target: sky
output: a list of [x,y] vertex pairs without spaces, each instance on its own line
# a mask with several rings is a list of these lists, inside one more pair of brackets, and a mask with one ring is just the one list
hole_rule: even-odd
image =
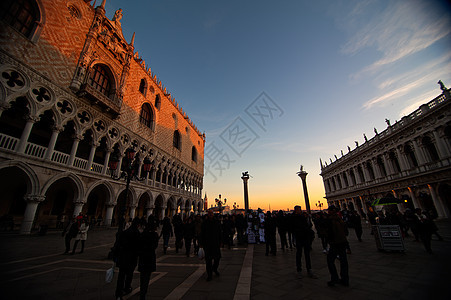
[[313,1],[295,0],[277,1],[255,0],[226,1],[208,0],[106,0],[106,14],[111,19],[117,9],[123,9],[122,28],[124,36],[129,42],[135,31],[135,49],[199,129],[206,134],[203,196],[207,195],[209,208],[220,195],[229,204],[244,208],[242,172],[249,171],[249,200],[251,208],[268,210],[291,209],[296,205],[305,206],[301,180],[297,175],[301,164],[307,173],[307,183],[311,209],[317,209],[320,203],[327,207],[319,160],[329,163],[347,151],[347,146],[355,149],[355,141],[364,144],[364,134],[370,139],[375,135],[374,127],[380,132],[387,128],[385,118],[393,123],[439,95],[441,91],[437,83],[440,79],[447,87],[451,86],[451,7],[448,1],[398,0],[317,0]]

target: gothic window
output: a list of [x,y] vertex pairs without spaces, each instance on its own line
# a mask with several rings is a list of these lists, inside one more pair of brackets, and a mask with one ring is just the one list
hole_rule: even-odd
[[418,166],[418,162],[414,152],[411,146],[407,144],[407,145],[404,146],[404,151],[408,159],[409,163],[411,167],[416,167]]
[[422,144],[424,145],[429,158],[432,161],[437,161],[439,160],[439,156],[436,148],[433,142],[429,136],[427,136],[422,139]]
[[40,19],[40,14],[35,1],[27,0],[2,0],[0,6],[0,19],[3,19],[4,22],[8,24],[28,38],[31,38],[38,25],[37,24]]
[[155,100],[155,107],[159,110],[160,110],[161,104],[161,100],[159,95],[156,95]]
[[104,66],[97,64],[98,65],[94,65],[91,71],[89,80],[89,84],[95,89],[108,97],[110,93],[111,87],[111,80],[107,70]]
[[197,151],[195,147],[193,145],[192,150],[192,161],[197,162]]
[[152,128],[152,111],[150,106],[148,103],[144,103],[141,108],[140,117],[140,123],[141,123],[150,128]]
[[145,80],[146,79],[141,79],[139,88],[139,92],[144,96],[146,96],[147,88],[147,84]]
[[181,136],[179,131],[177,130],[174,131],[173,140],[173,145],[176,149],[181,150]]

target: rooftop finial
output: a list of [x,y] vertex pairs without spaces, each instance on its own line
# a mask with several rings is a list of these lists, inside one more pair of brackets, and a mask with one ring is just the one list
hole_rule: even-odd
[[105,9],[106,0],[103,0],[100,6],[101,8]]
[[132,37],[130,45],[133,46],[134,46],[135,35],[135,31],[132,36]]

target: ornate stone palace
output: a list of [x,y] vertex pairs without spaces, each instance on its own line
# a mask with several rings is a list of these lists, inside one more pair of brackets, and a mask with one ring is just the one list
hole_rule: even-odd
[[375,128],[375,136],[368,140],[365,135],[365,143],[361,145],[356,144],[356,148],[352,151],[348,146],[348,152],[329,164],[321,162],[321,170],[328,203],[341,207],[355,208],[359,213],[367,213],[367,209],[375,199],[393,196],[403,201],[397,207],[402,213],[407,208],[419,208],[433,211],[441,218],[449,218],[451,209],[451,98],[450,91],[439,81],[442,94],[392,125],[387,119],[387,128],[379,134]]
[[[204,208],[202,197],[205,135],[200,132],[175,100],[134,49],[134,34],[130,42],[125,40],[121,28],[122,11],[118,10],[110,21],[105,15],[105,0],[95,8],[91,1],[75,0],[2,0],[0,6],[0,187],[1,194],[0,215],[11,215],[23,234],[42,224],[55,227],[58,217],[76,215],[80,212],[92,217],[101,217],[107,226],[118,220],[119,211],[125,212],[127,217],[155,215],[160,218],[178,213],[200,212]],[[112,178],[121,174],[121,170],[134,174],[128,189],[125,179]],[[136,154],[134,159],[125,156],[132,148]]]

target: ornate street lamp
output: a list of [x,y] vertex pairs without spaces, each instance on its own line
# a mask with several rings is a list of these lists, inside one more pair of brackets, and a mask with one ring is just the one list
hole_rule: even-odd
[[216,198],[215,201],[217,203],[220,213],[221,214],[222,214],[223,206],[226,202],[227,200],[225,197],[223,202],[221,199],[221,194],[219,194],[219,198]]
[[324,204],[322,203],[318,200],[318,203],[315,204],[317,208],[318,206],[321,212],[322,209],[320,208],[322,208]]
[[119,160],[117,156],[113,154],[109,161],[109,167],[111,171],[111,178],[115,180],[120,180],[125,179],[126,183],[125,196],[125,200],[122,206],[119,207],[119,215],[118,232],[122,231],[124,226],[126,207],[126,205],[128,198],[130,182],[133,179],[138,181],[142,181],[146,179],[148,173],[151,169],[152,163],[148,157],[144,159],[141,177],[138,177],[140,164],[139,161],[139,153],[135,156],[136,151],[131,147],[126,150],[125,155],[123,162],[124,166],[119,175],[115,175],[118,165]]

